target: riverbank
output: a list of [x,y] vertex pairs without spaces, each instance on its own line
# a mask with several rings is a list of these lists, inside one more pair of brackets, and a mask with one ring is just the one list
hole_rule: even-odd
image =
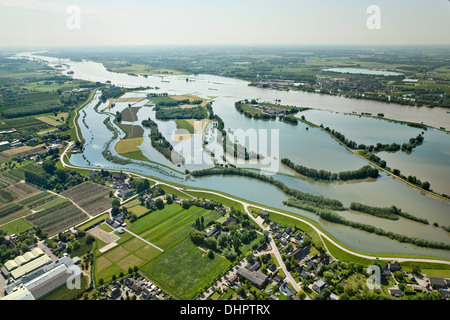
[[[200,192],[219,196],[224,198],[241,204],[244,208],[250,206],[278,214],[287,216],[300,221],[309,225],[317,232],[335,246],[347,253],[359,257],[371,260],[395,260],[404,262],[409,261],[445,264],[450,265],[450,260],[442,258],[429,257],[425,256],[399,255],[384,255],[360,253],[344,246],[327,232],[319,226],[316,225],[315,222],[306,218],[300,218],[291,213],[283,212],[280,210],[264,206],[219,192],[205,189],[189,187],[189,189],[184,185],[176,183],[172,183],[154,178],[155,177],[135,173],[127,170],[126,174],[141,178],[148,179],[157,184],[165,185],[180,192],[190,192],[188,191]],[[66,153],[71,144],[69,144],[61,155],[60,160],[63,166],[68,168],[85,170],[87,168],[67,164],[64,159]],[[119,172],[119,170],[109,170],[112,172]],[[102,169],[93,169],[91,170],[98,171]]]

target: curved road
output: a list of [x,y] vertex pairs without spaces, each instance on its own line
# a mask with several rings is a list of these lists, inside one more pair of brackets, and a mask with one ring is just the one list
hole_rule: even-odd
[[[358,257],[373,260],[377,259],[379,260],[404,262],[408,261],[419,262],[440,263],[450,265],[450,261],[434,259],[412,258],[390,257],[376,257],[358,253],[344,247],[331,238],[314,225],[311,223],[301,218],[290,215],[260,206],[248,203],[213,191],[197,189],[187,189],[183,187],[177,187],[168,183],[159,181],[133,172],[124,172],[144,179],[150,180],[158,184],[166,185],[177,190],[182,192],[185,191],[200,192],[212,194],[237,202],[243,205],[244,209],[251,218],[254,219],[253,215],[248,211],[248,207],[252,207],[266,211],[272,212],[281,215],[300,221],[310,226],[318,234],[322,241],[325,239],[343,251]],[[70,142],[67,147],[61,155],[60,160],[63,166],[65,167],[77,169],[89,169],[99,171],[102,169],[80,167],[67,164],[64,160],[67,151],[74,143]],[[119,172],[119,170],[108,170],[112,172]],[[263,226],[258,223],[258,225]],[[324,244],[326,248],[325,242]]]

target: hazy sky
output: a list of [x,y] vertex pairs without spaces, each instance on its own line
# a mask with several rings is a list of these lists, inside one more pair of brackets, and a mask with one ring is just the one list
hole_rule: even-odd
[[[195,44],[450,44],[450,2],[446,0],[265,0],[131,0],[121,1],[99,0],[0,0],[0,46],[27,46],[108,45]],[[369,29],[366,23],[371,14],[366,11],[370,5],[377,5],[380,9],[380,29]],[[77,16],[67,12],[71,4],[80,9],[80,25],[76,24]],[[70,29],[67,25],[68,19],[71,26],[80,27]]]

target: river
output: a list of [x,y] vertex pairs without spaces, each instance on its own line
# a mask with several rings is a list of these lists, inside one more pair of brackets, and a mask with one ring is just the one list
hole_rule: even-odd
[[[240,128],[269,129],[278,129],[280,134],[280,155],[306,166],[334,171],[358,169],[367,163],[338,144],[319,128],[308,128],[303,124],[294,126],[276,121],[249,120],[234,109],[234,101],[256,98],[272,102],[279,99],[283,104],[309,107],[343,113],[357,112],[384,113],[386,118],[415,122],[422,122],[435,127],[449,127],[448,115],[445,109],[439,108],[432,109],[394,105],[364,100],[353,100],[340,97],[299,92],[267,90],[248,86],[247,82],[239,80],[208,75],[186,76],[164,76],[164,83],[159,76],[140,77],[110,72],[101,64],[90,61],[76,62],[39,56],[53,66],[62,62],[68,70],[73,71],[73,78],[104,82],[108,80],[113,84],[130,88],[139,87],[159,87],[159,90],[149,90],[145,92],[166,92],[170,94],[194,94],[204,98],[214,97],[213,110],[225,121],[225,127],[235,130]],[[286,207],[281,203],[287,197],[273,186],[257,181],[241,177],[208,177],[184,181],[184,175],[176,173],[166,167],[184,171],[183,167],[176,167],[152,149],[148,137],[141,147],[143,153],[153,161],[163,164],[168,167],[138,161],[125,165],[114,164],[104,159],[101,153],[111,138],[111,132],[101,123],[109,115],[95,112],[94,107],[98,100],[98,95],[81,113],[79,123],[82,134],[86,141],[84,153],[71,156],[71,164],[87,167],[99,167],[131,171],[191,186],[221,191],[251,201],[286,210],[315,220],[342,243],[354,249],[368,253],[411,254],[450,258],[450,252],[421,248],[321,220],[309,212]],[[443,229],[432,225],[435,221],[438,225],[450,226],[450,205],[446,202],[422,195],[418,190],[412,189],[384,174],[376,181],[367,181],[355,183],[321,183],[308,181],[285,175],[277,174],[275,178],[281,180],[287,185],[303,191],[341,200],[346,206],[355,201],[378,206],[388,206],[395,205],[412,214],[429,220],[431,225],[425,225],[403,219],[394,222],[351,212],[341,213],[347,219],[372,224],[384,229],[409,236],[450,243],[450,235]],[[403,139],[414,137],[419,130],[393,123],[379,121],[379,134],[374,131],[368,135],[362,134],[364,127],[352,132],[359,143],[371,141],[407,142]],[[417,151],[428,144],[440,158],[440,169],[448,173],[448,159],[449,142],[445,132],[435,130],[436,138],[426,132],[424,145],[417,147]],[[153,115],[150,107],[142,107],[138,114],[139,121]],[[395,158],[389,158],[386,162],[401,166],[403,157],[411,156],[397,153]],[[173,125],[166,123],[160,129],[167,138]],[[419,165],[413,166],[411,161],[403,160],[409,164],[407,171],[415,170]],[[346,126],[332,117],[328,120],[344,128]],[[314,111],[307,111],[306,118],[312,121]],[[449,184],[448,179],[438,187],[445,189]],[[110,144],[110,152],[115,155],[114,142]],[[282,167],[279,173],[293,173]],[[325,112],[322,118],[326,120],[331,113]],[[442,152],[432,148],[445,148]],[[422,174],[432,171],[425,168]],[[417,176],[424,181],[427,177]],[[186,82],[187,77],[193,81]]]

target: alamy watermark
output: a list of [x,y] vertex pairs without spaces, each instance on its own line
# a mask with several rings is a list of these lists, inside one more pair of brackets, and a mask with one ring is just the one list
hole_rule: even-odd
[[377,30],[381,29],[381,10],[379,6],[377,5],[371,5],[367,7],[366,13],[371,15],[367,18],[366,23],[366,25],[369,30]]
[[81,9],[79,6],[75,5],[70,5],[67,9],[66,11],[69,16],[68,17],[66,21],[66,25],[69,30],[80,30],[81,28]]
[[70,265],[66,271],[70,275],[66,281],[66,286],[70,289],[81,289],[81,281],[82,271],[78,266],[74,265]]
[[367,280],[366,283],[367,287],[371,290],[376,289],[380,289],[381,287],[381,270],[379,266],[375,265],[369,265],[367,269],[367,273],[370,275]]

